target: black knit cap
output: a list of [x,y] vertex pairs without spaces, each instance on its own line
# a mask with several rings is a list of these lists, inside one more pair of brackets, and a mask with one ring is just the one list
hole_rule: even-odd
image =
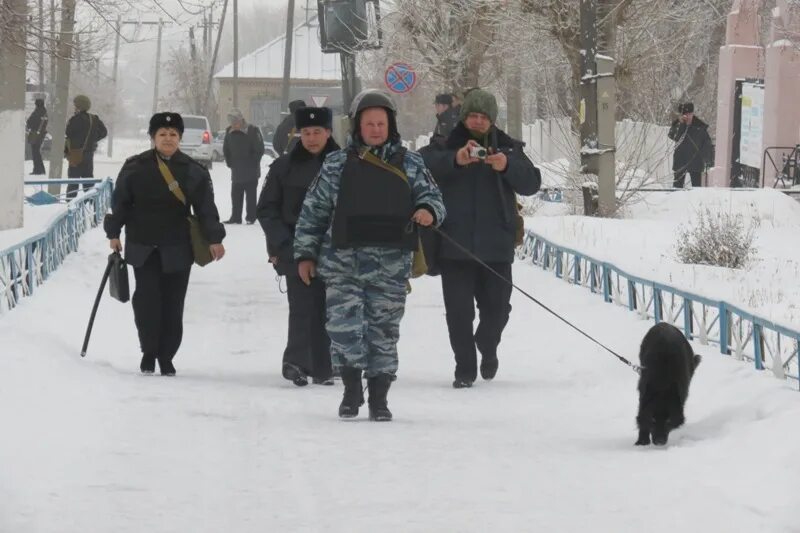
[[452,105],[453,101],[453,96],[450,94],[440,94],[435,97],[435,104]]
[[323,107],[305,107],[297,109],[294,113],[295,121],[295,128],[300,129],[307,127],[322,127],[328,129],[332,129],[332,112],[329,108]]
[[154,137],[157,131],[161,128],[172,128],[177,130],[180,136],[182,136],[184,132],[184,123],[180,114],[172,112],[162,112],[154,114],[151,118],[148,131],[150,138]]
[[693,113],[694,111],[694,104],[690,102],[686,102],[688,103],[683,103],[679,104],[678,109],[679,113],[683,114],[688,113]]

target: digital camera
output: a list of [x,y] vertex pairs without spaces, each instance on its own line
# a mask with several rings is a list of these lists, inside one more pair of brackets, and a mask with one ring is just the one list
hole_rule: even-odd
[[488,154],[487,149],[481,146],[471,146],[469,152],[470,158],[485,159]]

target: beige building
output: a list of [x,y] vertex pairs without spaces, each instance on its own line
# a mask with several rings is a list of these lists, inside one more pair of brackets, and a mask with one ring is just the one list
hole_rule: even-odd
[[[268,130],[277,126],[287,111],[281,109],[281,100],[283,80],[285,37],[280,37],[240,59],[238,63],[238,103],[247,120]],[[318,36],[319,26],[316,17],[294,28],[289,100],[302,99],[309,105],[325,106],[341,110],[342,102],[340,59],[338,54],[322,54]],[[228,112],[233,106],[233,63],[222,68],[215,76],[218,83],[219,125],[225,126]]]

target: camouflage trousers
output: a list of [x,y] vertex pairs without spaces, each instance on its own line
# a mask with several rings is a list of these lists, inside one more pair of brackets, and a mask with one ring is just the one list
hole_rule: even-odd
[[374,276],[336,276],[326,279],[327,315],[327,329],[331,342],[331,356],[334,367],[348,366],[365,370],[368,378],[383,373],[395,375],[398,368],[397,343],[399,339],[399,326],[405,310],[406,292],[405,281],[390,278],[378,279]]

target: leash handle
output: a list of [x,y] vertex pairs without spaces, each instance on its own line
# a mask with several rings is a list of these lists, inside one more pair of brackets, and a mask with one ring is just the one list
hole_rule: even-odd
[[474,261],[492,273],[510,286],[518,291],[552,315],[582,335],[614,356],[639,374],[641,374],[641,368],[617,353],[564,318],[521,288],[503,276],[439,228],[432,224],[431,228],[437,233]]

